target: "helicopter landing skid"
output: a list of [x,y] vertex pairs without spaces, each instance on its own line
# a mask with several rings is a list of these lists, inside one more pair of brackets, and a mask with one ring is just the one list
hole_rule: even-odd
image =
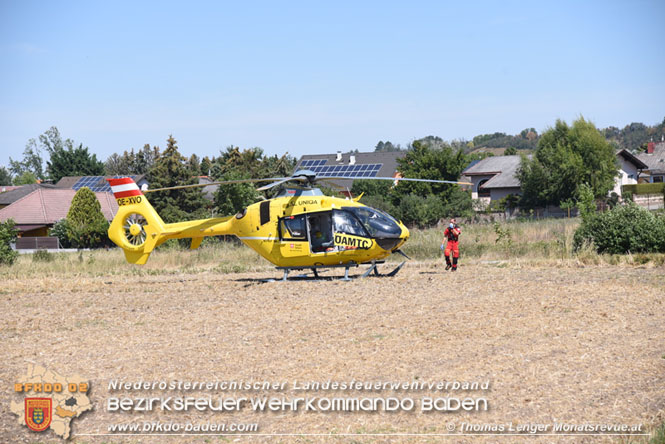
[[397,267],[387,274],[383,274],[379,273],[377,265],[379,263],[373,263],[370,267],[361,277],[367,277],[373,272],[375,277],[392,277],[396,275],[401,269],[406,262],[407,261],[402,261]]
[[[317,265],[306,267],[277,267],[275,268],[284,272],[281,282],[282,281],[303,279],[312,280],[331,280],[327,277],[321,277],[318,272],[319,269],[334,268],[345,268],[344,277],[338,279],[342,281],[351,281],[352,279],[349,275],[349,269],[352,267],[357,267],[360,265],[370,265],[370,268],[363,273],[359,278],[364,278],[369,276],[373,272],[376,277],[391,277],[396,275],[400,270],[406,261],[402,262],[393,270],[390,273],[384,274],[379,273],[377,265],[385,263],[385,261],[374,261],[374,262],[362,264],[353,263],[334,265]],[[288,276],[290,271],[295,270],[305,270],[309,269],[313,272],[313,277],[306,275],[300,275],[289,278]],[[273,278],[267,281],[274,281]]]

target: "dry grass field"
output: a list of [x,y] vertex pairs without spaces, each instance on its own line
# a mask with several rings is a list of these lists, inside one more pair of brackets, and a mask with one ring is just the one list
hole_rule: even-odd
[[[260,282],[280,275],[245,249],[234,258],[243,266],[234,270],[232,261],[196,261],[207,252],[164,252],[142,269],[124,264],[118,251],[81,255],[46,263],[33,263],[23,256],[18,265],[3,271],[0,292],[2,366],[0,372],[0,442],[61,442],[51,433],[33,434],[17,424],[7,405],[20,397],[12,392],[13,384],[31,362],[67,375],[79,374],[92,382],[89,396],[96,408],[74,421],[72,443],[249,442],[489,442],[590,442],[647,443],[646,439],[603,436],[444,436],[448,424],[472,423],[642,423],[651,428],[665,421],[665,271],[661,265],[585,265],[584,260],[552,260],[541,266],[472,258],[464,261],[458,273],[447,273],[434,261],[410,261],[395,278],[369,278],[352,282],[326,281]],[[117,378],[129,381],[178,380],[203,381],[227,380],[308,381],[491,381],[488,392],[294,392],[287,388],[285,395],[338,396],[485,396],[489,402],[489,411],[458,413],[383,412],[175,413],[107,413],[108,381]],[[205,436],[82,436],[89,433],[106,433],[109,424],[145,421],[258,422],[259,433],[299,434],[303,436],[241,437]],[[119,392],[116,396],[164,396],[158,392]],[[428,434],[432,436],[380,436],[393,433]],[[242,396],[267,394],[258,391],[229,393]],[[316,433],[332,433],[340,436],[304,436]],[[193,394],[167,391],[168,396]],[[215,397],[229,392],[211,392]]]

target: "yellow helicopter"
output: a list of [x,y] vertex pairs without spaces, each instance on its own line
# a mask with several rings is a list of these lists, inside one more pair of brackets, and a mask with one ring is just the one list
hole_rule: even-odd
[[[192,238],[190,249],[197,249],[206,236],[233,235],[285,273],[282,280],[287,280],[289,271],[311,269],[317,278],[319,268],[345,267],[344,280],[349,280],[349,268],[365,264],[370,265],[363,278],[373,272],[379,276],[377,266],[390,254],[397,253],[407,257],[400,249],[410,235],[407,227],[386,213],[359,203],[360,198],[350,199],[326,196],[315,186],[317,179],[316,174],[309,170],[299,170],[291,177],[221,181],[213,184],[260,182],[273,182],[256,190],[262,191],[281,186],[277,197],[252,204],[234,216],[213,218],[174,223],[164,223],[132,178],[107,179],[117,201],[119,208],[108,230],[109,239],[124,250],[127,262],[144,265],[154,248],[170,239]],[[457,184],[468,183],[440,180],[375,177],[371,180],[397,180]],[[332,179],[369,179],[366,177],[324,177],[326,181]],[[197,186],[184,186],[145,190],[151,192]],[[387,276],[394,276],[406,262],[402,262]]]

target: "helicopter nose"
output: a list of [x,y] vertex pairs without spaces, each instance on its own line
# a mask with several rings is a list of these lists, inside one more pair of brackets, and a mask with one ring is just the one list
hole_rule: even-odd
[[407,227],[400,223],[402,231],[401,230],[400,239],[400,247],[407,241],[410,235],[409,229]]

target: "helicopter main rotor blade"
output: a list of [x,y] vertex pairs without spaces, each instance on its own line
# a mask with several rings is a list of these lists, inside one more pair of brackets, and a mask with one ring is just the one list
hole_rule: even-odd
[[333,179],[336,180],[380,180],[401,181],[424,182],[431,183],[457,184],[462,185],[474,185],[469,182],[454,181],[442,180],[424,179],[410,178],[400,178],[378,177],[368,177],[346,176],[326,176],[322,178],[317,178],[317,181]]
[[169,190],[176,189],[184,189],[189,188],[202,187],[214,185],[234,184],[243,183],[252,183],[270,181],[274,181],[284,179],[292,179],[290,178],[264,178],[262,179],[241,179],[235,180],[219,181],[202,184],[183,185],[181,186],[165,187],[153,189],[150,189],[142,191],[144,194],[152,192]]
[[280,185],[289,181],[294,180],[291,176],[287,178],[283,178],[281,179],[264,186],[257,188],[257,191],[264,191]]
[[[276,179],[276,181],[267,185],[257,188],[257,191],[264,191],[288,182],[291,182],[312,183],[315,177],[314,174],[307,174],[308,172],[304,171],[300,171],[293,175],[293,176],[281,178]],[[274,178],[269,180],[275,180]]]

